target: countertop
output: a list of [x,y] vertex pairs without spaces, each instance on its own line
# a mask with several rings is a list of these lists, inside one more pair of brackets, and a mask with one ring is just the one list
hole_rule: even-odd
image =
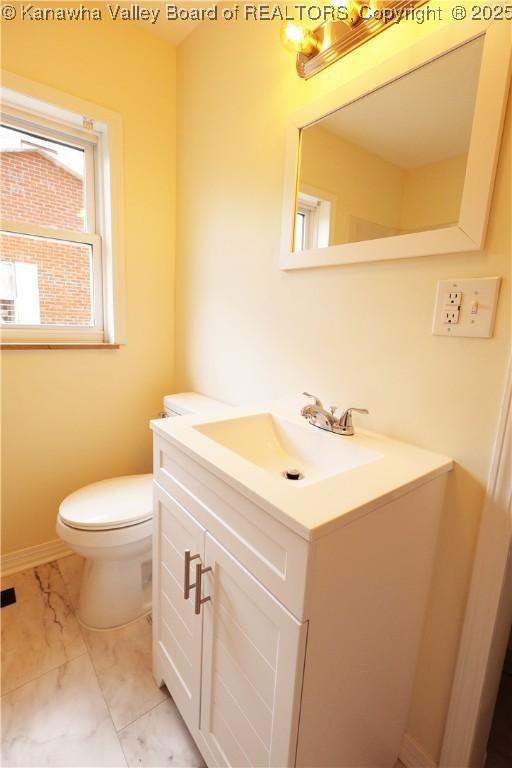
[[358,428],[354,436],[346,437],[322,431],[326,438],[333,441],[350,441],[349,445],[378,453],[379,457],[365,464],[308,485],[286,480],[277,473],[267,471],[198,431],[194,426],[265,413],[271,413],[307,429],[318,430],[296,413],[282,407],[267,404],[262,406],[249,408],[234,408],[227,406],[224,414],[218,412],[208,417],[201,415],[190,415],[150,421],[153,432],[166,440],[306,540],[313,540],[400,496],[404,495],[420,485],[452,469],[453,463],[450,458]]

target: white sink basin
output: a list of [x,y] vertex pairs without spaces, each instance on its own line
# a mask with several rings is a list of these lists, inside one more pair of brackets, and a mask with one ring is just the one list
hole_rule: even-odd
[[[344,437],[320,430],[306,423],[300,424],[278,415],[269,412],[194,425],[194,429],[245,459],[275,475],[283,477],[283,482],[289,482],[299,486],[305,486],[339,474],[382,458],[382,454],[359,446],[353,437]],[[301,476],[298,480],[286,479],[286,470],[297,470]]]
[[[206,469],[211,478],[210,493],[219,493],[218,482],[224,483],[262,508],[279,521],[306,539],[317,538],[338,525],[343,525],[390,499],[407,493],[418,485],[451,469],[452,463],[449,458],[356,427],[355,436],[341,436],[314,427],[300,416],[300,407],[266,403],[260,407],[227,409],[225,413],[208,416],[192,415],[152,421],[154,432],[173,447],[172,459],[156,442],[156,464],[178,484],[195,477],[195,463]],[[304,476],[298,480],[284,479],[282,472],[295,468]],[[187,459],[182,467],[180,454]]]

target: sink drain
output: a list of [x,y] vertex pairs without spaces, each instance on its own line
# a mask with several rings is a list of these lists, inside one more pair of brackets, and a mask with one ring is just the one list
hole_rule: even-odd
[[298,480],[303,479],[304,475],[297,469],[293,468],[288,468],[290,469],[286,469],[281,473],[284,478],[290,480]]

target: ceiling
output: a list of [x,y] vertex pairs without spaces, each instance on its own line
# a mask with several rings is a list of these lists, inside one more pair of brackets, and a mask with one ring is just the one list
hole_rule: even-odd
[[180,44],[200,22],[198,21],[178,21],[170,22],[162,21],[161,18],[152,26],[150,31],[156,34],[170,43],[176,46]]
[[[137,21],[144,29],[160,37],[175,46],[179,45],[201,22],[199,21],[181,20],[167,20],[166,15],[166,5],[175,5],[182,9],[199,8],[207,5],[210,7],[216,3],[211,2],[207,3],[201,1],[192,3],[185,0],[175,0],[169,3],[155,0],[150,0],[143,3],[143,7],[152,10],[159,9],[160,13],[157,20],[154,24],[149,21]],[[134,4],[125,0],[119,4],[127,8],[131,8]]]
[[375,154],[401,168],[414,168],[450,158],[468,151],[483,43],[482,36],[346,106],[320,121],[320,125],[354,144]]

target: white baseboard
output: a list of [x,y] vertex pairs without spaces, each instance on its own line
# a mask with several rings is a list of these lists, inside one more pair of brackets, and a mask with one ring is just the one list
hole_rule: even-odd
[[0,574],[3,576],[10,574],[52,561],[73,553],[60,538],[45,543],[10,553],[1,556]]
[[399,755],[399,760],[408,768],[437,768],[437,763],[414,738],[407,734],[404,734]]

